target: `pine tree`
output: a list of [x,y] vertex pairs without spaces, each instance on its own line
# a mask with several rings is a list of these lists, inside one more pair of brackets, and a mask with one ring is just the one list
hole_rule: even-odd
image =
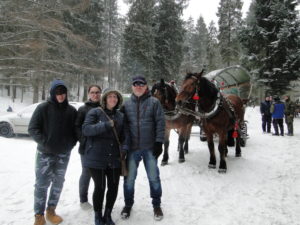
[[116,72],[118,71],[114,70],[118,67],[119,43],[118,42],[119,37],[118,32],[118,25],[119,21],[117,9],[117,0],[104,0],[104,27],[105,41],[104,46],[105,46],[104,50],[105,54],[105,66],[107,74],[108,80],[108,86],[113,86],[116,81]]
[[215,24],[212,20],[208,28],[208,32],[207,51],[207,71],[211,71],[220,68],[220,65],[221,59],[219,56],[218,41],[217,37],[218,33],[217,32],[217,27],[216,29]]
[[208,36],[208,32],[206,26],[206,25],[202,16],[200,16],[197,22],[195,29],[195,33],[193,39],[193,47],[194,51],[193,58],[194,56],[194,61],[196,64],[196,70],[199,71],[204,67],[207,65],[207,54]]
[[290,81],[295,80],[299,77],[300,59],[299,53],[300,39],[300,27],[299,18],[297,18],[296,1],[289,0],[283,1],[280,0],[268,1],[257,0],[251,7],[253,17],[247,21],[248,23],[241,33],[241,40],[247,52],[247,56],[246,59],[249,59],[249,66],[255,71],[260,82],[271,89],[272,92],[280,94],[284,93],[289,87]]
[[155,41],[155,19],[156,11],[155,6],[156,0],[137,0],[135,1],[131,1],[131,5],[128,14],[128,22],[125,28],[124,33],[124,37],[122,51],[122,63],[123,75],[127,78],[122,80],[130,82],[130,78],[134,75],[141,74],[151,79],[153,78],[154,70]]
[[241,11],[243,3],[239,0],[221,0],[219,5],[218,10],[217,16],[219,17],[218,23],[219,27],[219,33],[218,37],[220,49],[220,52],[224,66],[228,66],[239,63],[240,46],[238,38],[239,27],[240,28],[242,24],[242,13]]
[[183,57],[183,41],[184,33],[183,22],[181,18],[183,7],[182,1],[177,4],[175,0],[159,0],[158,13],[156,20],[158,25],[155,38],[155,50],[156,48],[155,57],[155,67],[156,69],[154,78],[157,80],[163,78],[166,80],[170,80],[175,78],[178,76],[180,67]]
[[193,62],[194,57],[193,56],[194,52],[193,45],[193,38],[195,34],[194,20],[191,16],[184,24],[185,33],[184,34],[183,54],[183,60],[181,65],[180,72],[182,74],[184,74],[188,72],[192,72],[196,71],[195,64],[194,60]]

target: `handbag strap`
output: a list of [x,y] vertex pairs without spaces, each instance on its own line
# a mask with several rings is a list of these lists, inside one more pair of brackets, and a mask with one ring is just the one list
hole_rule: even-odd
[[[116,127],[112,127],[115,137],[120,147],[121,147],[121,144],[119,138],[117,134],[117,132],[115,128]],[[107,118],[108,120],[109,121],[113,121],[111,119],[104,110],[100,107],[99,108]]]

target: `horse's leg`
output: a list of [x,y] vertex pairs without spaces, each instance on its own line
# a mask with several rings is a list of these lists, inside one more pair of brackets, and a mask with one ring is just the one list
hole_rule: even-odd
[[184,153],[183,144],[185,140],[185,138],[183,134],[182,135],[182,130],[180,130],[179,135],[179,163],[181,163],[185,162],[185,158]]
[[240,145],[241,137],[241,132],[238,132],[238,138],[237,136],[236,141],[235,156],[237,157],[241,157],[241,149]]
[[215,169],[216,167],[216,161],[215,152],[213,138],[213,134],[210,134],[206,133],[207,141],[210,154],[210,160],[208,166],[210,168],[211,168]]
[[189,125],[186,131],[184,146],[184,152],[187,154],[189,151],[189,144],[188,144],[190,137],[192,125],[193,124]]
[[166,129],[165,131],[164,144],[164,149],[163,158],[161,164],[163,166],[168,164],[169,155],[168,152],[169,146],[169,142],[170,130]]
[[219,134],[219,144],[218,148],[220,155],[220,163],[218,172],[221,173],[226,173],[227,169],[227,167],[225,159],[227,143],[226,142],[226,138],[227,132],[223,132],[225,133]]

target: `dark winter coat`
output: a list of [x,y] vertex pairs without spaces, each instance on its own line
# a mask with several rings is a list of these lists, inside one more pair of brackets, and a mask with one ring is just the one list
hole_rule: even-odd
[[157,99],[151,96],[150,91],[138,98],[133,93],[130,99],[126,101],[123,107],[123,110],[125,114],[125,127],[126,143],[124,143],[123,148],[125,150],[150,149],[153,149],[155,142],[159,142],[163,143],[164,140],[165,124],[164,112],[160,103]]
[[285,115],[286,123],[293,123],[295,110],[296,107],[294,102],[289,99],[287,99],[285,103]]
[[283,119],[284,117],[285,106],[283,102],[279,101],[276,101],[273,105],[272,103],[271,110],[272,114],[272,118],[277,119]]
[[294,116],[295,110],[296,106],[295,108],[295,103],[289,99],[287,101],[286,99],[285,106],[285,115],[287,116],[292,115],[290,116]]
[[38,144],[37,148],[40,152],[47,153],[57,154],[69,152],[75,145],[77,141],[75,130],[75,121],[77,112],[75,108],[69,104],[67,99],[62,103],[58,103],[56,100],[54,91],[56,87],[66,85],[60,80],[52,83],[50,91],[50,99],[46,102],[39,104],[33,114],[28,127],[28,132]]
[[99,107],[100,106],[100,102],[96,102],[88,101],[86,103],[78,109],[76,121],[75,120],[76,134],[77,138],[79,141],[80,145],[78,150],[80,154],[83,154],[85,149],[85,144],[87,139],[82,133],[82,126],[84,122],[86,114],[93,108]]
[[261,101],[260,110],[260,111],[262,115],[271,116],[270,108],[271,106],[271,102],[269,101],[263,101],[262,103]]
[[[85,149],[83,157],[83,166],[89,168],[101,169],[112,168],[120,168],[120,150],[119,146],[112,129],[110,123],[104,113],[98,108],[94,108],[89,111],[86,116],[82,128],[83,135],[87,137]],[[117,110],[110,111],[108,110],[104,110],[107,114],[114,122],[120,141],[122,142],[124,138],[124,129],[123,125],[124,115]]]

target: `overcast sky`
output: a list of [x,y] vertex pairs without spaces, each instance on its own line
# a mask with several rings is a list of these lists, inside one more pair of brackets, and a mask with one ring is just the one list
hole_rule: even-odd
[[[209,25],[210,21],[214,20],[217,26],[217,21],[218,19],[216,15],[218,8],[220,0],[189,0],[189,6],[184,11],[184,19],[186,20],[191,16],[195,19],[195,23],[201,14],[202,15],[204,19],[206,24]],[[127,5],[123,3],[123,0],[119,0],[119,10],[122,15],[126,14],[128,10],[128,6]],[[244,0],[243,3],[244,1],[243,9],[242,9],[244,17],[246,16],[246,12],[248,11],[251,1],[252,0]]]

